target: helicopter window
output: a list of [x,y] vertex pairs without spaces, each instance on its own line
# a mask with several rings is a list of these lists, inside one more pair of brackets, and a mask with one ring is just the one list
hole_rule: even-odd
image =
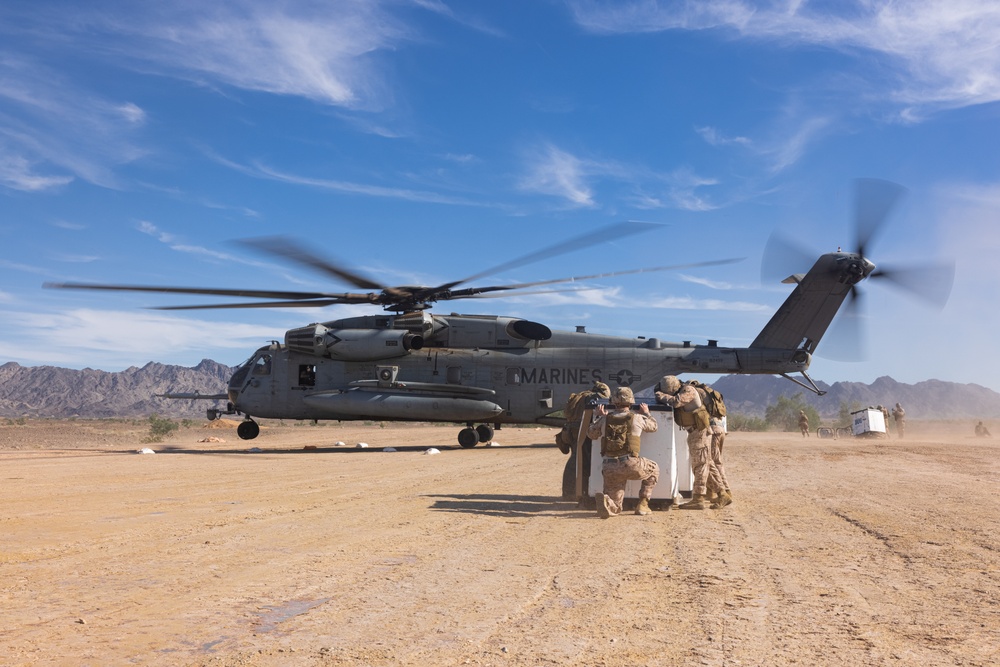
[[316,382],[316,365],[299,365],[298,385],[303,386],[315,386]]
[[521,368],[508,368],[506,372],[506,383],[509,385],[521,385]]
[[260,355],[257,359],[254,366],[253,375],[257,376],[262,375],[270,375],[271,371],[271,355]]

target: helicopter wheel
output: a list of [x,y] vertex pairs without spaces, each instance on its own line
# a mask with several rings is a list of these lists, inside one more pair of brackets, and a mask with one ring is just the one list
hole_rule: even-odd
[[484,443],[492,442],[494,434],[494,429],[490,426],[486,424],[478,425],[475,430],[478,436],[478,441]]
[[461,430],[458,435],[458,443],[464,448],[474,448],[480,441],[480,436],[476,429],[468,427]]
[[237,433],[240,438],[244,440],[250,440],[255,438],[259,435],[260,429],[259,425],[254,421],[249,419],[240,423],[237,429]]

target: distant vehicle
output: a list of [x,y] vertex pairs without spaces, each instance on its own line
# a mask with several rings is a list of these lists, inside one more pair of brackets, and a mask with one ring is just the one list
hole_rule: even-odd
[[[730,260],[631,270],[528,283],[457,288],[488,275],[649,228],[648,223],[620,223],[535,252],[467,278],[437,286],[386,286],[321,258],[282,237],[248,242],[258,249],[324,273],[368,292],[338,293],[68,283],[46,284],[55,288],[133,291],[267,299],[242,303],[161,307],[165,310],[216,308],[311,307],[338,304],[369,304],[383,307],[385,313],[313,323],[286,331],[284,339],[259,348],[233,373],[226,392],[215,395],[166,394],[173,398],[226,400],[226,407],[208,409],[208,418],[237,414],[245,416],[237,431],[242,439],[254,439],[260,432],[255,418],[310,420],[389,420],[463,423],[457,439],[464,448],[493,440],[494,429],[506,424],[562,424],[560,412],[570,394],[590,387],[596,379],[614,385],[649,388],[666,374],[778,374],[818,394],[823,394],[807,373],[814,352],[845,299],[856,295],[859,282],[879,274],[863,250],[902,189],[885,181],[860,181],[857,251],[823,253],[805,274],[796,273],[783,280],[796,288],[747,348],[722,347],[713,339],[701,344],[663,341],[655,337],[626,338],[575,331],[554,331],[542,323],[501,315],[432,314],[429,309],[434,302],[494,296],[514,291],[634,273],[719,264]],[[765,269],[776,251],[788,245],[773,237],[765,256]]]

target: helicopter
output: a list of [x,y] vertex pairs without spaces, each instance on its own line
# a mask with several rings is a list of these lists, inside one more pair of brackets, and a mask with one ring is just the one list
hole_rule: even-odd
[[[911,286],[907,271],[878,270],[865,254],[868,243],[904,189],[890,182],[869,179],[858,182],[856,250],[823,253],[805,273],[793,273],[782,281],[796,287],[748,347],[723,347],[716,340],[668,342],[655,337],[628,338],[577,331],[555,331],[544,324],[513,316],[430,313],[433,303],[462,299],[487,298],[509,293],[532,294],[525,290],[628,274],[716,265],[741,260],[727,259],[514,284],[459,287],[493,274],[608,240],[650,230],[653,223],[617,223],[512,260],[464,279],[435,286],[387,286],[319,256],[288,239],[275,237],[243,241],[252,247],[368,291],[339,293],[79,283],[45,283],[48,288],[147,292],[259,299],[247,302],[155,307],[163,311],[214,308],[311,307],[341,304],[371,304],[385,312],[313,323],[288,330],[283,339],[258,348],[231,376],[225,393],[210,395],[170,393],[167,398],[225,400],[227,407],[207,409],[210,421],[225,415],[243,415],[237,436],[249,441],[261,432],[257,419],[423,421],[459,423],[458,444],[466,449],[492,441],[496,429],[513,424],[562,425],[561,410],[571,394],[591,387],[597,381],[640,389],[651,387],[664,375],[699,374],[777,374],[818,395],[824,394],[807,373],[817,346],[845,301],[856,306],[859,282],[883,276],[927,298],[925,286]],[[773,235],[763,257],[766,270],[797,249]],[[952,282],[946,266],[935,283],[943,287],[931,298],[946,298]]]

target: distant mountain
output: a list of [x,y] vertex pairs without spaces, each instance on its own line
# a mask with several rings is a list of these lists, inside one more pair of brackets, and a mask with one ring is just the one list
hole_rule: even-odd
[[70,418],[146,417],[153,414],[183,418],[194,418],[217,403],[212,401],[194,401],[157,398],[153,395],[170,391],[209,394],[224,393],[229,379],[235,369],[207,359],[192,368],[150,362],[141,368],[132,367],[120,372],[109,372],[91,369],[75,370],[48,366],[23,367],[13,361],[0,366],[0,417],[16,417],[20,416]]
[[913,384],[900,383],[888,376],[879,377],[871,384],[851,382],[838,382],[831,385],[821,382],[816,382],[820,389],[828,392],[822,397],[781,377],[753,375],[729,375],[711,384],[723,394],[729,411],[748,416],[763,417],[768,405],[774,404],[780,395],[792,397],[799,393],[805,403],[814,407],[822,417],[831,418],[839,414],[841,404],[863,407],[882,405],[890,409],[898,402],[902,404],[909,419],[1000,419],[1000,393],[976,384],[963,384],[934,380],[929,380]]
[[[155,394],[170,392],[213,394],[223,393],[234,368],[209,360],[204,360],[193,368],[151,362],[141,368],[133,367],[120,372],[107,372],[93,369],[75,370],[48,366],[23,367],[13,361],[0,366],[0,417],[106,418],[115,417],[147,417],[152,414],[177,418],[196,418],[220,402],[179,400],[155,398]],[[821,397],[781,377],[750,375],[724,376],[711,384],[724,395],[729,412],[762,418],[767,408],[783,395],[791,397],[800,393],[803,401],[812,406],[825,418],[837,417],[842,403],[864,407],[882,405],[889,407],[900,401],[910,419],[1000,419],[1000,393],[978,385],[930,380],[911,385],[898,382],[889,377],[881,377],[871,384],[841,382],[831,385],[816,383],[828,393]]]

